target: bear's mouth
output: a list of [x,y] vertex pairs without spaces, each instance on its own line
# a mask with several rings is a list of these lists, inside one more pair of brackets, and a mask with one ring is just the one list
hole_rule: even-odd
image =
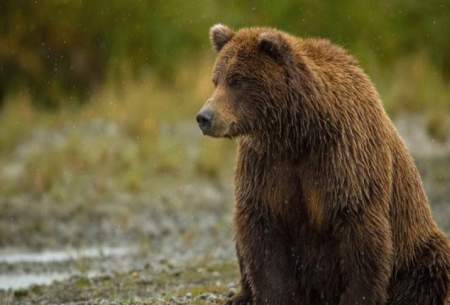
[[202,131],[203,135],[215,138],[227,138],[231,139],[236,137],[240,135],[239,134],[237,127],[236,129],[237,124],[234,122],[227,124],[220,123],[216,121],[214,125],[214,122],[210,128],[200,128]]
[[226,131],[223,135],[223,137],[227,138],[232,139],[236,138],[242,135],[242,133],[239,129],[237,123],[233,122],[227,126],[227,130]]
[[231,122],[228,126],[227,130],[224,137],[231,138],[233,138],[239,135],[239,134],[236,127],[237,126],[235,122]]

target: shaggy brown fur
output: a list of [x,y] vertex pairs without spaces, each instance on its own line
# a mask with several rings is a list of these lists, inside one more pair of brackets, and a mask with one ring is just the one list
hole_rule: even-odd
[[323,39],[301,39],[270,28],[249,28],[234,32],[224,25],[215,25],[210,32],[214,48],[219,52],[213,75],[216,88],[212,97],[201,110],[198,119],[204,133],[212,136],[237,138],[239,143],[235,183],[236,206],[235,211],[236,245],[241,273],[241,292],[227,304],[251,304],[354,305],[360,304],[423,305],[443,305],[448,296],[450,277],[450,244],[433,220],[421,180],[411,157],[383,108],[376,89],[357,63],[345,50]]

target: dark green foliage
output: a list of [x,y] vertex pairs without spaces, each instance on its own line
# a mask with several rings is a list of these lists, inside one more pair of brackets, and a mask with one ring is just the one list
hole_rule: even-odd
[[208,29],[213,23],[222,22],[234,27],[257,25],[274,26],[298,35],[327,37],[351,49],[364,62],[374,62],[383,69],[388,69],[391,62],[401,56],[421,51],[429,56],[433,65],[448,79],[450,75],[450,41],[447,34],[450,27],[450,2],[443,0],[420,1],[416,0],[342,1],[283,0],[277,1],[222,1],[200,0],[195,1],[155,0],[144,1],[106,0],[1,0],[0,5],[0,100],[10,91],[27,90],[38,103],[47,107],[82,99],[109,76],[115,78],[123,66],[130,67],[135,74],[149,69],[169,80],[180,62],[207,52],[210,48],[207,38]]

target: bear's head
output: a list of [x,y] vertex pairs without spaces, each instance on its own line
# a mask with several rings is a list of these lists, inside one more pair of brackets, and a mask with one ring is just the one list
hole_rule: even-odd
[[249,28],[235,32],[225,25],[217,24],[210,29],[210,37],[212,45],[218,54],[212,75],[215,90],[197,115],[197,119],[199,126],[205,135],[232,138],[242,136],[247,136],[260,139],[270,137],[285,137],[291,131],[285,130],[287,125],[294,129],[296,128],[285,121],[292,121],[294,114],[293,109],[289,104],[292,99],[291,81],[295,78],[291,76],[293,67],[297,67],[291,48],[290,36],[277,30],[266,28]]

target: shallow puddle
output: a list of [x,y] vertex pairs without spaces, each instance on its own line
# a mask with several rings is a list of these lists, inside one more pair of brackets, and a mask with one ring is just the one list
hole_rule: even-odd
[[47,250],[40,252],[32,252],[12,250],[6,250],[0,251],[0,263],[7,263],[11,264],[20,263],[42,263],[59,262],[84,258],[106,257],[117,256],[121,256],[130,253],[132,248],[120,247],[115,248],[111,247],[102,247],[100,248],[70,249],[64,250]]
[[[65,262],[88,258],[89,259],[96,258],[119,257],[132,253],[133,249],[125,247],[102,247],[100,248],[70,249],[64,250],[48,250],[40,252],[33,252],[13,250],[6,250],[0,251],[0,264],[6,264],[11,265],[11,272],[0,274],[0,289],[6,290],[9,289],[23,289],[36,284],[43,285],[47,285],[57,280],[62,280],[79,273],[75,272],[29,272],[25,273],[21,272],[14,273],[14,265],[19,265],[25,263],[30,263],[46,265],[56,262]],[[89,271],[88,276],[91,276],[97,273]]]
[[27,288],[33,285],[39,284],[40,285],[47,285],[52,283],[53,281],[66,279],[73,274],[67,273],[50,273],[34,274],[0,274],[0,289],[14,289],[12,290]]

